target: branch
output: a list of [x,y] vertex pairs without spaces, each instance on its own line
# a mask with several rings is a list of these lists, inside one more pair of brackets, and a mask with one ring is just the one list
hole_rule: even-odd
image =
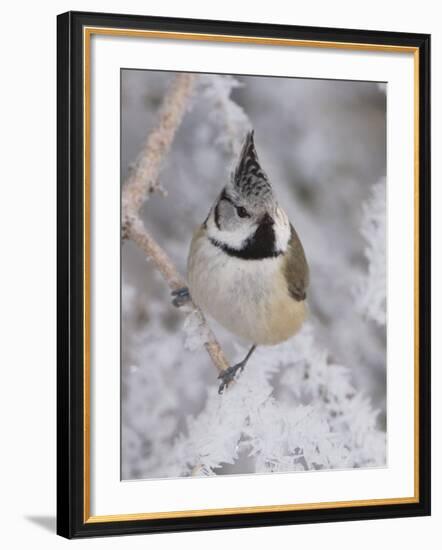
[[[124,185],[122,195],[122,238],[133,240],[152,261],[172,291],[185,287],[186,283],[167,254],[147,231],[140,217],[140,209],[151,193],[162,190],[158,180],[163,160],[169,151],[175,135],[185,113],[195,85],[196,76],[189,74],[179,74],[174,80],[162,103],[156,126],[147,138],[140,154]],[[202,312],[192,301],[190,306],[196,315],[205,336],[204,345],[214,365],[220,372],[228,368],[229,364],[217,340],[208,325]]]

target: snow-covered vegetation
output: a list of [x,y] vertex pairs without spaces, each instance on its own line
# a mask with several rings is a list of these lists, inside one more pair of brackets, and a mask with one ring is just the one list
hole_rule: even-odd
[[[260,158],[278,197],[302,239],[311,269],[311,283],[308,291],[309,319],[298,336],[278,346],[258,349],[236,383],[220,397],[216,370],[202,346],[200,328],[193,317],[172,307],[168,287],[135,243],[125,242],[122,251],[122,473],[125,479],[384,466],[386,449],[386,355],[385,142],[386,106],[385,89],[374,83],[201,75],[191,104],[163,166],[160,181],[168,196],[152,195],[142,212],[146,226],[184,274],[189,243],[195,227],[202,222],[227,178],[245,132],[253,127]],[[148,133],[173,73],[125,70],[122,74],[122,182]],[[232,364],[245,354],[245,345],[210,319],[210,324]]]

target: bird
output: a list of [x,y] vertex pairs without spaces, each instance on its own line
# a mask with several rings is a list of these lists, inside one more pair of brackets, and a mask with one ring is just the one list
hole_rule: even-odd
[[309,268],[302,243],[294,227],[290,222],[286,213],[277,200],[269,178],[259,162],[254,140],[254,131],[250,130],[246,135],[235,167],[204,221],[196,230],[191,241],[187,264],[188,286],[174,291],[173,304],[179,307],[191,299],[204,313],[209,315],[233,334],[252,345],[244,359],[235,365],[230,366],[219,375],[221,382],[218,390],[220,394],[244,368],[257,346],[274,346],[292,337],[299,331],[307,316],[306,293],[309,283]]

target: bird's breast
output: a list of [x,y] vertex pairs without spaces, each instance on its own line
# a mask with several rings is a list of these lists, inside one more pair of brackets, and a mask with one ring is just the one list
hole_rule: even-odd
[[226,328],[238,336],[250,342],[265,345],[275,344],[287,339],[298,331],[305,317],[305,302],[297,302],[290,297],[282,266],[283,256],[256,260],[245,260],[228,255],[224,251],[210,243],[203,230],[199,230],[192,242],[188,263],[188,278],[190,291],[194,301],[206,313],[210,315]]

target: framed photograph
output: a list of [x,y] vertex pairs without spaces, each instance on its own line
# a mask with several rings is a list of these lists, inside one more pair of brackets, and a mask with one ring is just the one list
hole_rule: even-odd
[[429,515],[430,503],[430,36],[417,34],[72,12],[58,16],[58,533],[67,538]]

